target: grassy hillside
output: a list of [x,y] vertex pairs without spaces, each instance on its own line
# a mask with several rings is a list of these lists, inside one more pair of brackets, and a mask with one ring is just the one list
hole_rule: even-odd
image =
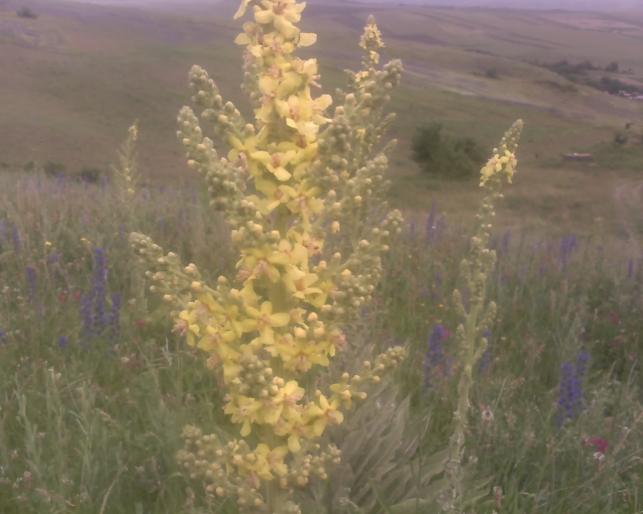
[[[341,68],[359,65],[358,35],[370,9],[376,12],[388,44],[386,57],[402,57],[407,65],[403,87],[397,89],[400,66],[377,71],[373,57],[331,127],[332,137],[314,139],[316,103],[308,98],[312,80],[300,58],[258,62],[252,73],[264,80],[275,71],[277,92],[287,91],[290,116],[284,120],[281,102],[266,98],[265,107],[279,113],[266,128],[260,121],[242,131],[240,157],[232,165],[212,168],[210,147],[191,115],[181,113],[180,139],[205,182],[189,172],[176,136],[176,111],[189,101],[187,71],[194,62],[207,67],[225,95],[250,114],[240,92],[240,51],[231,42],[240,27],[230,19],[237,0],[216,4],[167,3],[163,8],[102,6],[75,1],[33,0],[28,19],[15,15],[22,0],[0,0],[0,514],[643,514],[643,251],[643,111],[643,103],[599,91],[601,84],[643,84],[640,24],[635,18],[508,10],[367,7],[313,0],[303,30],[318,32],[321,69],[326,92],[343,84]],[[429,141],[424,148],[447,173],[488,151],[518,116],[526,121],[514,123],[489,164],[469,180],[429,176],[410,159],[419,125],[438,122],[449,144],[435,144],[436,125],[421,128]],[[391,157],[392,203],[406,212],[390,212],[377,149],[369,143],[382,127],[380,107],[394,89],[392,135],[400,141]],[[140,119],[140,163],[135,163],[137,129],[131,129],[112,180],[104,172],[135,118]],[[231,133],[219,101],[202,88],[196,95],[212,104],[220,133]],[[566,152],[592,152],[591,162],[564,160]],[[377,32],[371,23],[363,46],[378,49]],[[265,27],[272,36],[284,30],[275,17]],[[256,40],[269,55],[274,38]],[[284,0],[263,1],[277,13]],[[518,174],[513,164],[520,134]]]
[[[392,134],[401,141],[394,156],[394,201],[413,210],[426,210],[435,201],[452,214],[466,216],[477,193],[476,184],[438,182],[422,176],[410,158],[410,140],[417,125],[437,119],[449,130],[476,138],[488,148],[514,119],[522,116],[528,125],[522,150],[522,177],[504,213],[506,223],[574,230],[589,230],[597,215],[612,221],[623,236],[634,220],[623,220],[616,197],[625,184],[637,183],[636,170],[643,167],[643,159],[635,149],[609,156],[610,171],[601,164],[592,168],[568,169],[560,166],[560,153],[608,147],[617,129],[643,118],[643,103],[617,98],[583,85],[573,84],[541,65],[566,59],[573,63],[588,59],[602,68],[615,59],[628,74],[624,79],[643,84],[643,19],[616,15],[477,9],[448,9],[416,6],[396,7],[316,2],[308,10],[305,27],[318,33],[323,85],[330,91],[343,83],[342,69],[358,65],[357,40],[364,20],[371,10],[377,16],[388,44],[387,56],[403,58],[406,70],[404,85],[393,106],[399,115]],[[194,62],[206,67],[227,96],[243,108],[245,99],[240,95],[240,52],[231,42],[239,27],[230,18],[237,2],[224,2],[214,7],[184,5],[157,11],[141,7],[102,6],[50,0],[30,3],[39,16],[36,20],[17,18],[14,11],[22,3],[8,0],[0,3],[0,66],[6,71],[0,84],[0,161],[5,167],[20,168],[27,162],[59,161],[74,171],[86,166],[106,168],[132,120],[140,119],[142,168],[155,182],[188,177],[174,133],[177,110],[189,100],[186,73]],[[492,69],[497,78],[487,76]]]

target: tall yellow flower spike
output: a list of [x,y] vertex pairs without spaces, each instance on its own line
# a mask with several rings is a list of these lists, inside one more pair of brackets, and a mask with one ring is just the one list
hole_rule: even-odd
[[496,253],[489,246],[496,201],[502,197],[502,188],[505,178],[510,184],[517,165],[516,153],[523,128],[523,120],[517,120],[505,134],[498,149],[494,149],[492,157],[481,171],[481,186],[485,193],[477,217],[476,231],[470,240],[469,254],[460,262],[460,274],[469,296],[466,303],[459,288],[453,291],[453,302],[459,321],[455,335],[455,345],[461,364],[461,368],[457,386],[458,396],[456,408],[453,415],[454,425],[448,447],[448,456],[443,466],[447,486],[439,496],[442,512],[450,514],[462,514],[465,510],[465,484],[463,463],[465,455],[466,434],[468,430],[468,417],[471,405],[470,398],[474,382],[473,371],[487,348],[489,331],[495,321],[497,308],[495,302],[489,298],[488,287],[492,272],[496,262]]
[[[378,68],[382,39],[374,19],[370,17],[360,43],[365,53],[360,71],[353,74],[348,89],[339,95],[344,104],[327,113],[334,100],[329,95],[312,93],[320,85],[317,60],[296,57],[296,49],[313,45],[317,35],[302,32],[297,25],[306,4],[293,0],[243,0],[235,17],[252,16],[234,42],[244,48],[244,87],[254,106],[254,123],[248,123],[232,103],[224,101],[214,81],[198,65],[192,68],[189,78],[200,116],[187,106],[180,111],[178,136],[185,148],[189,166],[205,178],[214,208],[222,210],[239,253],[235,278],[219,277],[215,285],[206,285],[194,263],[183,268],[175,254],[166,254],[146,236],[132,233],[131,243],[148,264],[152,287],[172,306],[176,332],[185,336],[187,343],[203,352],[225,391],[225,412],[239,433],[229,443],[190,426],[185,429],[186,448],[177,457],[192,477],[205,480],[207,494],[234,500],[244,513],[298,514],[297,490],[308,485],[312,478],[327,479],[327,466],[340,460],[338,448],[320,443],[329,426],[340,424],[353,400],[367,397],[364,388],[380,379],[405,356],[402,348],[394,347],[364,365],[357,375],[343,374],[340,382],[323,391],[310,387],[318,373],[329,367],[333,357],[348,344],[342,327],[357,316],[371,298],[382,272],[381,255],[387,250],[392,235],[400,231],[401,216],[399,211],[383,212],[388,147],[378,144],[391,117],[383,114],[392,89],[400,82],[401,63],[395,60]],[[224,150],[222,157],[213,140],[205,136],[199,118],[210,124]],[[375,226],[365,223],[366,216],[382,220]]]

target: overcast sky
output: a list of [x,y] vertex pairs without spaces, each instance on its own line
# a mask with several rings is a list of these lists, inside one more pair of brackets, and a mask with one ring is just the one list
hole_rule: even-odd
[[[643,0],[347,0],[347,2],[377,3],[384,4],[396,4],[467,6],[502,7],[541,9],[597,10],[643,9]],[[151,5],[197,3],[204,5],[210,4],[215,5],[222,2],[235,4],[240,0],[74,0],[79,2],[90,3],[124,5],[130,4],[139,5]],[[313,4],[318,4],[330,2],[341,4],[341,0],[307,0]]]

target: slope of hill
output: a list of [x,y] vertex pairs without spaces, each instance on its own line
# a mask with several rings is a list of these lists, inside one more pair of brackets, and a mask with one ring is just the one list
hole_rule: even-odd
[[[315,54],[320,56],[323,86],[330,91],[344,83],[342,69],[359,65],[357,42],[362,25],[369,12],[375,12],[388,44],[387,55],[404,59],[406,71],[403,87],[392,103],[398,117],[393,134],[401,141],[392,162],[396,171],[395,194],[406,205],[426,205],[426,186],[410,159],[409,142],[417,125],[434,120],[491,146],[514,118],[524,117],[528,128],[521,154],[524,163],[535,169],[564,151],[579,151],[612,139],[614,131],[628,122],[643,120],[643,104],[609,95],[571,82],[537,64],[567,59],[574,63],[588,59],[602,68],[615,59],[622,69],[632,70],[626,79],[643,83],[643,18],[545,11],[537,13],[514,10],[459,9],[412,6],[366,6],[354,3],[337,6],[324,1],[311,4],[303,26],[320,34]],[[140,119],[142,168],[156,180],[186,176],[181,149],[175,138],[175,114],[189,99],[187,72],[194,62],[205,66],[219,83],[224,94],[244,108],[246,104],[238,86],[241,80],[240,50],[231,43],[239,27],[230,17],[237,2],[227,1],[212,7],[186,3],[161,10],[133,6],[107,6],[57,0],[34,0],[30,3],[40,16],[35,21],[15,17],[15,10],[23,2],[0,0],[0,65],[4,71],[0,83],[0,165],[20,168],[29,161],[57,161],[76,171],[84,166],[107,167],[132,120]],[[464,204],[476,190],[463,188]]]

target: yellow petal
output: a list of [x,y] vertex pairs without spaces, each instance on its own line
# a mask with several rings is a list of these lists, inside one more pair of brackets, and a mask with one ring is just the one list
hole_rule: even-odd
[[295,435],[291,435],[288,439],[288,446],[289,450],[293,453],[298,453],[301,449],[300,440],[299,442],[299,437]]
[[238,45],[247,45],[251,43],[251,41],[249,37],[244,33],[240,33],[236,38],[234,42]]
[[313,424],[312,428],[313,432],[316,437],[321,437],[326,427],[326,420],[323,418],[318,418]]
[[278,313],[270,315],[270,324],[274,327],[282,327],[287,325],[290,321],[290,315],[286,313]]
[[317,35],[314,33],[301,33],[299,39],[298,46],[301,47],[307,47],[311,46],[315,44],[317,40]]
[[297,27],[287,20],[282,16],[276,16],[274,19],[274,25],[276,30],[280,33],[287,39],[294,39],[298,35],[299,31]]
[[281,181],[284,182],[290,179],[291,175],[286,169],[282,167],[279,167],[275,169],[273,173],[276,178]]
[[251,0],[242,0],[242,2],[239,8],[235,14],[233,19],[238,19],[244,15],[249,5]]
[[254,160],[261,162],[263,164],[268,164],[271,160],[271,154],[265,151],[257,151],[250,154],[250,157]]
[[255,21],[260,24],[267,24],[272,22],[274,17],[274,15],[273,11],[267,10],[259,10],[254,13]]
[[[302,82],[302,77],[298,73],[294,72],[288,72],[277,88],[274,86],[270,89],[271,93],[277,90],[277,96],[280,98],[285,98],[293,92],[298,88],[299,88]],[[273,78],[273,82],[275,82]]]
[[263,94],[270,95],[274,94],[277,88],[277,81],[272,77],[267,75],[263,75],[259,80],[259,86],[260,90]]

